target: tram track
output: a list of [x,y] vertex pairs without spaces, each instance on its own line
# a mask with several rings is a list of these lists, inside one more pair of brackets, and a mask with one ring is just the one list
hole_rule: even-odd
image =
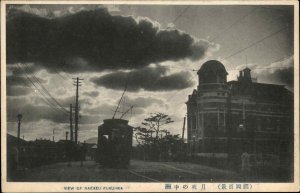
[[156,182],[162,182],[155,179],[148,177],[138,173],[131,170],[128,170],[130,173],[143,178]]

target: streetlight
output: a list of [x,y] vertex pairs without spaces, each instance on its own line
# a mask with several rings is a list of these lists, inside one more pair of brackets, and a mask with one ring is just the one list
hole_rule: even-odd
[[17,133],[18,141],[18,146],[19,148],[20,140],[20,128],[21,124],[22,114],[18,114],[17,116],[18,120],[18,135]]

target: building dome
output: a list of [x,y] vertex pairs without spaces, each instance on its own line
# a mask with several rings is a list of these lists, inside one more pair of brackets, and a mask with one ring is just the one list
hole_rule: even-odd
[[201,66],[201,67],[198,72],[198,74],[205,73],[218,72],[216,71],[221,72],[222,72],[227,74],[226,70],[223,64],[220,62],[216,60],[210,60],[206,62]]
[[209,60],[202,65],[200,69],[197,73],[199,77],[199,84],[212,83],[226,83],[227,81],[227,76],[228,74],[223,64],[220,62],[216,60]]

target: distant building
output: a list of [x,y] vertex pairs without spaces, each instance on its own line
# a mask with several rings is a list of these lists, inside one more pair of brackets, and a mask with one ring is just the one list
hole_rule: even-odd
[[267,84],[259,83],[251,78],[251,71],[248,67],[241,71],[236,81],[231,81],[227,82],[227,72],[224,66],[221,62],[215,60],[211,60],[204,63],[198,72],[199,84],[192,94],[188,96],[187,107],[188,142],[191,152],[195,154],[216,153],[221,153],[226,156],[228,153],[237,154],[246,151],[252,153],[273,154],[281,156],[292,155],[293,149],[293,93],[288,90],[282,85]]

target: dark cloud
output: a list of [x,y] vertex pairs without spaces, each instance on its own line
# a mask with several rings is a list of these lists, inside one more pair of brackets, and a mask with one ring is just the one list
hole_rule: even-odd
[[102,76],[98,78],[91,78],[91,81],[95,83],[96,85],[101,86],[112,89],[123,90],[127,81],[128,81],[128,85],[127,90],[130,91],[138,91],[142,89],[150,91],[158,91],[177,90],[184,89],[193,86],[194,84],[190,77],[193,76],[188,72],[180,72],[168,75],[167,74],[167,68],[162,66],[158,66],[154,67],[147,67],[140,69],[134,70],[130,72],[115,72]]
[[92,91],[90,92],[84,92],[83,94],[87,96],[94,97],[95,97],[99,96],[99,92],[97,91]]
[[[62,107],[66,108],[68,111],[70,107],[70,104],[72,104],[74,108],[75,104],[75,96],[69,96],[71,97],[60,98],[56,98],[56,99]],[[91,101],[87,98],[82,98],[84,99],[79,99],[79,105],[81,109],[83,109],[87,106],[88,106],[92,105]],[[34,101],[34,103],[41,105],[45,105],[45,103],[43,99],[39,97],[36,97],[31,100]]]
[[[30,86],[31,84],[31,83],[27,78],[23,76],[19,76],[11,75],[12,76],[7,76],[6,79],[7,84],[8,88],[10,86]],[[38,81],[42,84],[46,83],[47,81],[43,79],[39,78],[36,77]]]
[[43,106],[33,105],[27,101],[23,99],[25,98],[19,99],[14,99],[8,98],[7,101],[7,110],[8,108],[7,114],[7,118],[8,122],[11,122],[16,121],[16,117],[20,112],[23,116],[22,120],[25,122],[38,121],[42,119],[45,119],[50,120],[57,123],[67,123],[69,122],[68,115],[61,113],[63,112],[57,111],[48,106]]
[[[33,90],[29,87],[33,86],[31,84],[26,77],[13,75],[11,75],[6,77],[7,87],[6,86],[7,92],[7,96],[17,96],[28,95]],[[45,80],[40,78],[37,78],[42,84],[48,81]]]
[[8,86],[7,89],[7,96],[20,96],[27,95],[31,92],[30,88],[26,87],[14,86]]
[[40,67],[38,66],[36,66],[32,64],[19,64],[23,67],[22,68],[18,65],[8,65],[7,68],[7,72],[9,72],[14,76],[22,76],[24,75],[24,71],[26,71],[27,74],[32,74],[40,70]]
[[[50,19],[27,13],[11,8],[8,13],[7,20],[7,63],[12,64],[18,62],[30,62],[46,68],[50,71],[62,70],[70,72],[95,71],[106,69],[130,69],[144,67],[151,63],[160,62],[170,60],[174,61],[187,58],[194,60],[203,57],[210,44],[209,42],[202,40],[196,40],[188,34],[175,30],[160,30],[153,22],[148,19],[136,19],[132,17],[118,16],[112,16],[106,9],[102,9],[83,11],[71,15]],[[175,79],[181,75],[176,75]]]
[[265,82],[269,83],[287,85],[285,86],[289,89],[293,89],[294,83],[294,56],[291,56],[280,63],[274,64],[274,65],[262,70],[257,69],[259,70],[254,69],[253,73],[254,77],[257,77],[259,82]]
[[293,87],[294,83],[294,68],[292,67],[288,67],[290,68],[280,69],[279,69],[273,72],[270,76],[271,79],[277,80],[282,83],[290,87]]
[[[101,120],[98,118],[105,119],[112,118],[115,110],[116,109],[116,105],[103,104],[101,105],[96,107],[83,109],[84,116],[93,117],[97,117],[97,120]],[[144,108],[146,107],[139,106],[136,104],[131,104],[135,107],[132,109],[133,110],[126,113],[134,116],[135,115],[139,115],[145,113],[145,112]],[[125,105],[124,104],[124,108],[123,110],[119,110],[123,108],[119,108],[119,109],[116,114],[116,118],[118,118],[119,117],[129,109],[129,106]],[[89,118],[84,118],[87,119]]]
[[153,104],[164,105],[164,101],[161,100],[156,98],[150,97],[138,97],[133,99],[128,97],[124,97],[123,101],[126,103],[126,106],[132,106],[132,104],[135,108],[137,107],[141,108],[145,108],[152,105]]
[[[100,125],[102,121],[101,117],[98,115],[81,115],[79,120],[80,122],[80,124],[94,124],[98,123]],[[95,131],[97,128],[98,127],[95,127]]]
[[286,68],[285,68],[267,71],[257,72],[254,71],[253,75],[258,78],[259,83],[260,82],[264,82],[268,83],[285,85],[288,89],[292,89],[294,84],[294,68],[292,67],[288,67]]
[[111,105],[106,104],[102,104],[102,105],[95,107],[84,109],[83,110],[85,113],[90,114],[106,115],[108,114],[109,116],[109,114],[113,115],[113,112],[116,107]]
[[[58,110],[56,110],[49,106],[44,103],[41,98],[34,97],[29,100],[25,98],[13,98],[9,97],[7,100],[7,121],[12,122],[16,121],[17,116],[20,112],[23,116],[23,122],[35,122],[43,119],[51,121],[57,123],[69,123],[69,115],[62,112]],[[83,115],[82,113],[79,123],[81,124],[85,124],[98,123],[98,116],[92,115]],[[69,97],[67,98],[58,100],[61,105],[65,107],[69,111],[69,106],[73,101],[73,97]],[[81,100],[82,104],[87,101]],[[81,105],[82,108],[85,105]]]
[[57,99],[60,104],[64,107],[69,109],[71,103],[72,104],[73,104],[74,107],[75,101],[75,96],[69,96],[71,97],[61,98]]
[[6,79],[7,86],[24,86],[28,85],[26,84],[28,80],[27,81],[26,77],[18,76],[7,76]]

